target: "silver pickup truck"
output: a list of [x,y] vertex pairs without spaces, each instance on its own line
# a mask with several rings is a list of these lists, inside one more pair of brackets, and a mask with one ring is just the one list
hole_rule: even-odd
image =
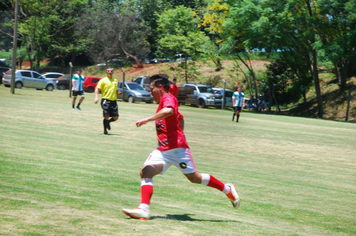
[[186,103],[197,106],[201,108],[207,107],[210,106],[218,107],[222,105],[222,96],[218,94],[215,94],[212,87],[207,85],[199,84],[183,84],[182,87],[179,87],[178,102],[181,104],[186,104]]

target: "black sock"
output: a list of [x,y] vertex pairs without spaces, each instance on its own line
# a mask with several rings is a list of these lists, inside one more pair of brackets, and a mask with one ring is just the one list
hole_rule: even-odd
[[107,122],[112,122],[117,121],[113,118],[112,118]]
[[79,107],[81,103],[78,103],[77,107]]
[[236,115],[236,119],[237,117],[236,121],[238,122],[239,120],[239,116],[241,115]]
[[107,120],[105,119],[103,119],[103,122],[104,130],[108,129],[107,128]]
[[236,114],[234,112],[232,119],[234,119]]

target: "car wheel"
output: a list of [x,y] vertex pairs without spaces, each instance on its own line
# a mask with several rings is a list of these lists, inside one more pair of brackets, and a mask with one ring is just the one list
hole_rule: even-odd
[[62,84],[56,87],[60,90],[65,90],[65,85]]
[[200,108],[204,108],[205,106],[205,101],[203,99],[199,99],[198,102],[198,107]]
[[130,103],[134,103],[134,97],[133,96],[129,96],[128,99],[129,104]]
[[23,87],[23,86],[22,82],[16,82],[15,87],[15,88],[20,89]]
[[86,91],[86,92],[93,93],[94,92],[94,88],[92,87],[88,87]]
[[53,91],[54,90],[54,86],[52,84],[48,84],[50,85],[47,85],[46,90],[49,91]]

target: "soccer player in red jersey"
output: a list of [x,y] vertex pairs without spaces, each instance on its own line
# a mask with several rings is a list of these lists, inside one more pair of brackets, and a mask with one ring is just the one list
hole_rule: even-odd
[[150,82],[151,93],[153,97],[159,104],[157,111],[154,115],[141,119],[136,122],[136,126],[139,127],[154,120],[158,139],[158,146],[149,156],[146,160],[143,167],[140,172],[141,180],[141,203],[137,208],[131,209],[123,209],[123,212],[133,218],[144,220],[148,220],[150,216],[149,211],[150,201],[153,194],[153,176],[160,174],[164,174],[167,169],[172,165],[176,166],[192,183],[203,184],[216,189],[225,193],[230,200],[233,206],[237,208],[239,205],[239,197],[233,184],[224,183],[209,174],[198,173],[190,152],[190,150],[183,131],[180,124],[182,120],[181,114],[178,111],[178,102],[174,95],[169,93],[169,82],[168,77],[161,74],[151,76]]
[[172,84],[170,84],[169,89],[169,93],[173,94],[177,99],[178,97],[179,89],[177,85],[176,84],[176,78],[173,78]]

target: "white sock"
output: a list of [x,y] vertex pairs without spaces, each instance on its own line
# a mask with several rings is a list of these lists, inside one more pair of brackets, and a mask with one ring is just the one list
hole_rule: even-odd
[[208,174],[203,174],[202,172],[201,176],[202,174],[202,180],[201,184],[205,185],[209,185],[208,184],[210,180],[210,175]]
[[227,194],[230,192],[230,187],[229,186],[225,184],[223,191],[226,195]]
[[138,208],[139,208],[147,212],[149,212],[149,210],[150,206],[146,204],[142,203],[141,203]]

